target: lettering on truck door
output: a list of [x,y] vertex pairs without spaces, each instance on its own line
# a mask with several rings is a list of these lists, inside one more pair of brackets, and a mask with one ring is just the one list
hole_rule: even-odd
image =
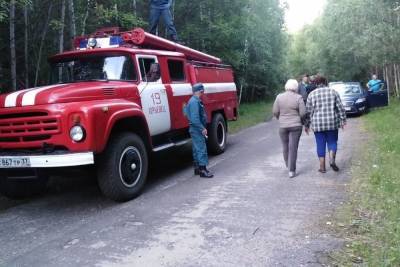
[[137,55],[137,61],[140,71],[140,82],[138,87],[140,92],[143,109],[148,125],[150,132],[152,136],[167,132],[171,129],[171,124],[170,111],[166,89],[161,79],[160,65],[158,63],[157,56],[145,55]]

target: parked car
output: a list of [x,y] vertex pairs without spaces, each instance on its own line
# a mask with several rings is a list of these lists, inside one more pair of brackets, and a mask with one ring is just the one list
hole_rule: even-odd
[[332,89],[336,90],[339,94],[346,111],[346,113],[351,114],[360,114],[365,113],[368,109],[368,100],[367,102],[368,95],[367,91],[362,88],[359,82],[337,82],[333,83],[328,84]]
[[388,105],[388,94],[386,89],[378,91],[373,93],[363,88],[359,82],[329,82],[329,87],[337,91],[339,94],[347,114],[362,114],[366,112],[370,108],[386,106]]

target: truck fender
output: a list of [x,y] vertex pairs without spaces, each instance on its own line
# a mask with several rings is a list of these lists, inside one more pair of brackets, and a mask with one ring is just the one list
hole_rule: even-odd
[[151,149],[151,141],[150,134],[146,119],[141,109],[130,109],[128,110],[123,110],[113,113],[107,123],[103,141],[99,143],[98,151],[103,151],[113,131],[129,131],[136,132],[143,140],[147,148],[147,149]]

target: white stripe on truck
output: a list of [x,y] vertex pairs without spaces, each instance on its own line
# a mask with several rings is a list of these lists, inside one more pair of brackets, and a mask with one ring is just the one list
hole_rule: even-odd
[[48,89],[56,87],[57,86],[52,85],[50,86],[46,86],[38,88],[34,90],[32,90],[24,94],[22,100],[22,106],[27,106],[36,104],[35,103],[36,97],[39,93]]
[[[203,83],[203,84],[205,88],[205,93],[208,94],[226,92],[231,92],[236,91],[236,87],[235,83]],[[171,84],[172,89],[173,93],[173,96],[181,96],[192,95],[193,93],[191,84],[187,83],[185,84]]]
[[5,101],[4,107],[15,107],[16,105],[17,97],[21,94],[31,90],[33,90],[36,88],[32,88],[28,89],[22,90],[15,92],[11,93],[6,96]]

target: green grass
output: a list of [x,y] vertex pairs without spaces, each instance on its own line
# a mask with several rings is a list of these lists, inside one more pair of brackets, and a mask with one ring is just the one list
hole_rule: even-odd
[[228,124],[228,128],[230,133],[235,133],[241,130],[265,121],[271,117],[272,113],[272,107],[273,103],[271,100],[267,102],[250,103],[241,104],[239,108],[239,117],[237,121],[230,121]]
[[372,111],[363,118],[365,134],[369,135],[368,144],[361,148],[359,161],[353,165],[353,177],[350,191],[351,195],[350,203],[339,212],[337,224],[342,226],[340,232],[347,241],[345,248],[340,252],[333,254],[334,263],[340,266],[351,266],[357,263],[363,266],[400,266],[400,102],[394,99],[390,107]]

